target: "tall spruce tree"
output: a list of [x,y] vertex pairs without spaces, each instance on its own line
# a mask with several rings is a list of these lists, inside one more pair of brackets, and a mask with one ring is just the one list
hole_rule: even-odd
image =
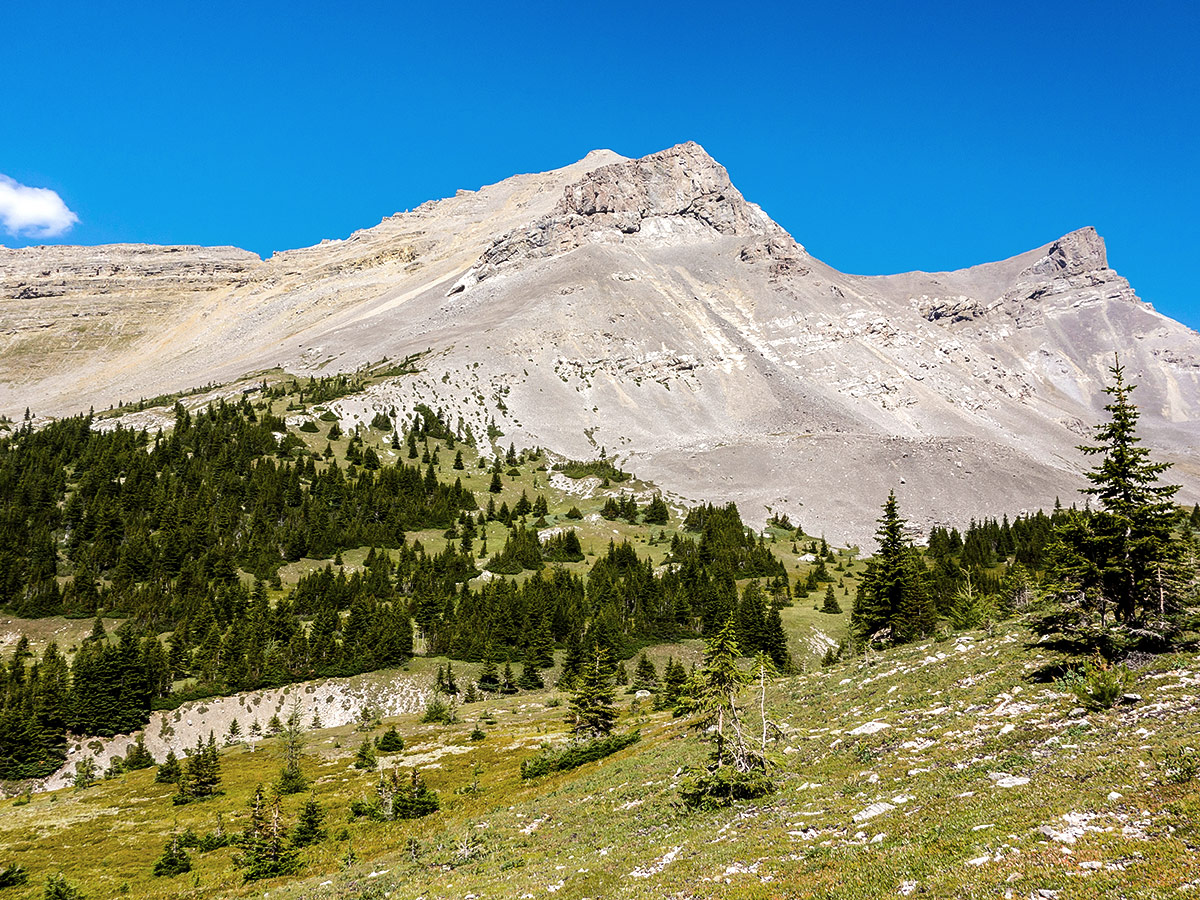
[[1100,458],[1086,475],[1091,485],[1082,491],[1097,503],[1095,508],[1065,511],[1055,517],[1056,542],[1051,549],[1050,575],[1057,582],[1051,605],[1035,626],[1044,636],[1055,635],[1065,644],[1085,653],[1097,650],[1111,657],[1134,645],[1150,649],[1166,649],[1180,630],[1182,588],[1196,573],[1181,572],[1183,541],[1174,533],[1179,517],[1172,499],[1180,487],[1159,482],[1171,464],[1153,462],[1137,434],[1138,410],[1129,397],[1136,386],[1125,381],[1124,368],[1117,359],[1108,370],[1113,382],[1106,387],[1108,420],[1094,428],[1094,444],[1078,447],[1087,456]]
[[611,733],[617,714],[613,705],[614,697],[607,654],[604,648],[594,645],[575,680],[574,690],[570,699],[567,720],[576,736],[587,738],[603,737]]
[[293,704],[280,736],[284,761],[279,778],[276,784],[276,790],[282,795],[300,793],[308,787],[308,779],[304,776],[301,766],[304,743],[304,732],[298,704]]
[[199,739],[196,747],[189,756],[179,781],[179,789],[173,800],[177,806],[197,800],[207,799],[220,793],[219,788],[221,778],[219,756],[214,734],[211,730],[208,740]]
[[879,549],[870,561],[859,586],[852,613],[851,622],[856,638],[864,643],[887,630],[893,643],[903,643],[917,639],[931,632],[936,624],[936,610],[928,586],[924,565],[918,553],[904,537],[905,520],[900,517],[898,505],[893,490],[885,503],[876,534]]

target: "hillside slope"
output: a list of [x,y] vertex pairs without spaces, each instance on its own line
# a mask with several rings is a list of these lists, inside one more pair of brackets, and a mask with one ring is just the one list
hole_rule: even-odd
[[[377,776],[349,765],[361,737],[348,726],[312,733],[304,763],[329,814],[330,839],[305,853],[302,876],[243,885],[228,849],[193,854],[194,873],[176,879],[152,878],[149,870],[173,827],[210,831],[221,812],[226,829],[241,830],[255,784],[275,778],[281,761],[271,742],[223,751],[224,795],[210,802],[171,807],[172,786],[152,784],[153,770],[132,773],[83,791],[38,795],[25,806],[2,801],[0,856],[21,862],[39,877],[59,869],[88,896],[253,896],[326,898],[406,896],[543,897],[947,897],[1168,898],[1200,886],[1195,783],[1182,781],[1163,753],[1195,741],[1199,678],[1192,657],[1162,656],[1137,671],[1131,701],[1109,712],[1086,714],[1036,672],[1053,659],[1027,647],[1028,633],[1012,625],[939,643],[923,643],[772,683],[767,696],[768,713],[780,723],[778,791],[764,801],[714,813],[684,813],[677,804],[680,767],[702,761],[707,750],[685,723],[666,712],[626,711],[620,728],[640,727],[643,741],[608,759],[548,778],[522,782],[518,765],[544,741],[563,740],[563,707],[550,706],[550,691],[464,707],[457,726],[421,725],[413,715],[394,719],[408,746],[384,765],[419,766],[442,800],[442,811],[413,822],[376,823],[348,819],[349,803],[371,793]],[[33,882],[8,893],[23,900],[41,895]],[[304,795],[286,799],[285,814],[291,820]],[[484,741],[470,741],[468,732],[483,719]]]
[[0,412],[58,414],[237,378],[272,367],[323,374],[426,351],[423,374],[399,378],[338,406],[346,422],[369,421],[374,408],[440,406],[482,435],[490,422],[519,446],[541,445],[578,458],[605,449],[628,458],[635,471],[684,496],[737,499],[748,518],[761,521],[771,509],[821,521],[832,538],[865,543],[880,500],[893,486],[916,522],[943,521],[964,510],[996,514],[1044,507],[1080,486],[1077,445],[1101,417],[1106,367],[1118,351],[1138,389],[1145,437],[1175,468],[1185,503],[1200,497],[1200,335],[1150,309],[1108,265],[1103,240],[1089,227],[1011,259],[956,272],[867,277],[842,274],[817,260],[735,189],[724,169],[695,144],[684,144],[635,161],[601,150],[562,170],[516,178],[419,207],[348,238],[261,259],[230,249],[119,247],[0,250]]

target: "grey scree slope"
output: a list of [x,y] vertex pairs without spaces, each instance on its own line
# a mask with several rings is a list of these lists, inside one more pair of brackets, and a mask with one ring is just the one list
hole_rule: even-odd
[[869,542],[878,508],[892,487],[916,524],[1075,502],[1084,462],[1075,448],[1103,418],[1105,369],[1118,349],[1137,388],[1144,437],[1159,459],[1172,461],[1186,501],[1200,499],[1200,335],[1151,309],[1107,263],[1104,241],[1089,227],[1016,257],[955,272],[866,277],[842,274],[817,260],[732,185],[724,168],[692,142],[632,161],[602,150],[555,172],[518,176],[399,214],[346,238],[261,259],[239,249],[132,245],[0,249],[0,413],[61,415],[240,377],[276,365],[302,375],[331,373],[428,349],[420,376],[406,376],[334,405],[347,424],[369,420],[374,408],[408,410],[420,399],[483,432],[492,415],[508,442],[589,458],[603,446],[638,474],[687,499],[736,500],[750,522],[781,511],[839,541]]

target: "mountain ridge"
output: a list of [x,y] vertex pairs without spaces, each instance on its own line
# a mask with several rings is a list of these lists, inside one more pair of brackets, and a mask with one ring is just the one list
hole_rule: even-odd
[[424,370],[332,404],[347,425],[369,422],[375,408],[411,412],[418,401],[441,407],[482,436],[495,427],[510,441],[582,458],[606,449],[680,496],[736,499],[751,522],[778,511],[818,519],[836,538],[866,542],[880,499],[896,486],[917,523],[944,521],[967,510],[983,515],[1044,507],[1082,485],[1076,446],[1101,419],[1105,368],[1118,350],[1137,382],[1147,440],[1175,469],[1188,502],[1200,496],[1200,335],[1153,310],[1109,264],[1103,240],[1089,225],[1014,257],[951,272],[847,275],[818,260],[736,189],[724,168],[695,143],[686,143],[633,161],[604,150],[553,172],[517,176],[399,213],[345,238],[258,259],[237,249],[47,249],[0,252],[0,410],[14,417],[28,407],[52,416],[237,378],[276,367],[301,375],[351,370],[372,361],[424,353]]

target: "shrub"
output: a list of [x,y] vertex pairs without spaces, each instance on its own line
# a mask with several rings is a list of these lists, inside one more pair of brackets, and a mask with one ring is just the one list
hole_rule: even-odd
[[385,753],[393,753],[402,751],[405,745],[403,740],[396,730],[395,726],[392,727],[378,738],[376,745],[379,751]]
[[1158,762],[1158,767],[1166,781],[1177,784],[1191,782],[1200,772],[1200,754],[1194,748],[1188,747],[1165,748]]
[[1082,706],[1095,710],[1111,708],[1118,702],[1132,681],[1132,674],[1124,664],[1115,665],[1098,656],[1093,660],[1088,662],[1082,672],[1072,671],[1064,675],[1059,681],[1059,685],[1075,696]]
[[422,720],[423,723],[442,724],[454,724],[457,720],[453,705],[440,693],[434,692],[427,704]]
[[441,807],[437,794],[426,787],[415,767],[409,779],[402,778],[396,769],[381,774],[376,790],[376,796],[370,800],[353,800],[350,805],[351,817],[363,817],[376,821],[418,818],[435,812]]
[[566,771],[613,754],[640,741],[640,731],[635,731],[625,734],[618,734],[583,742],[575,743],[561,750],[546,750],[521,764],[521,773],[523,778],[528,779],[542,776],[558,771]]
[[171,877],[191,871],[192,866],[191,860],[178,837],[173,835],[171,839],[166,843],[163,853],[155,863],[153,869],[153,875]]
[[44,894],[44,900],[82,900],[83,896],[79,890],[68,882],[60,873],[48,876]]
[[713,769],[691,770],[684,779],[680,788],[681,798],[688,808],[709,810],[727,807],[738,801],[757,799],[775,791],[774,785],[762,770],[754,770],[743,772],[727,765]]
[[305,420],[299,427],[299,431],[307,433],[318,433],[319,428],[315,421],[311,420]]
[[583,461],[569,460],[557,466],[556,469],[569,478],[576,479],[592,476],[619,483],[629,480],[631,475],[618,469],[608,458],[590,461]]
[[13,864],[0,869],[0,888],[19,886],[28,882],[28,873],[26,869],[19,864]]
[[199,840],[197,847],[201,853],[206,853],[232,845],[234,842],[234,837],[219,825],[218,829],[207,833]]

